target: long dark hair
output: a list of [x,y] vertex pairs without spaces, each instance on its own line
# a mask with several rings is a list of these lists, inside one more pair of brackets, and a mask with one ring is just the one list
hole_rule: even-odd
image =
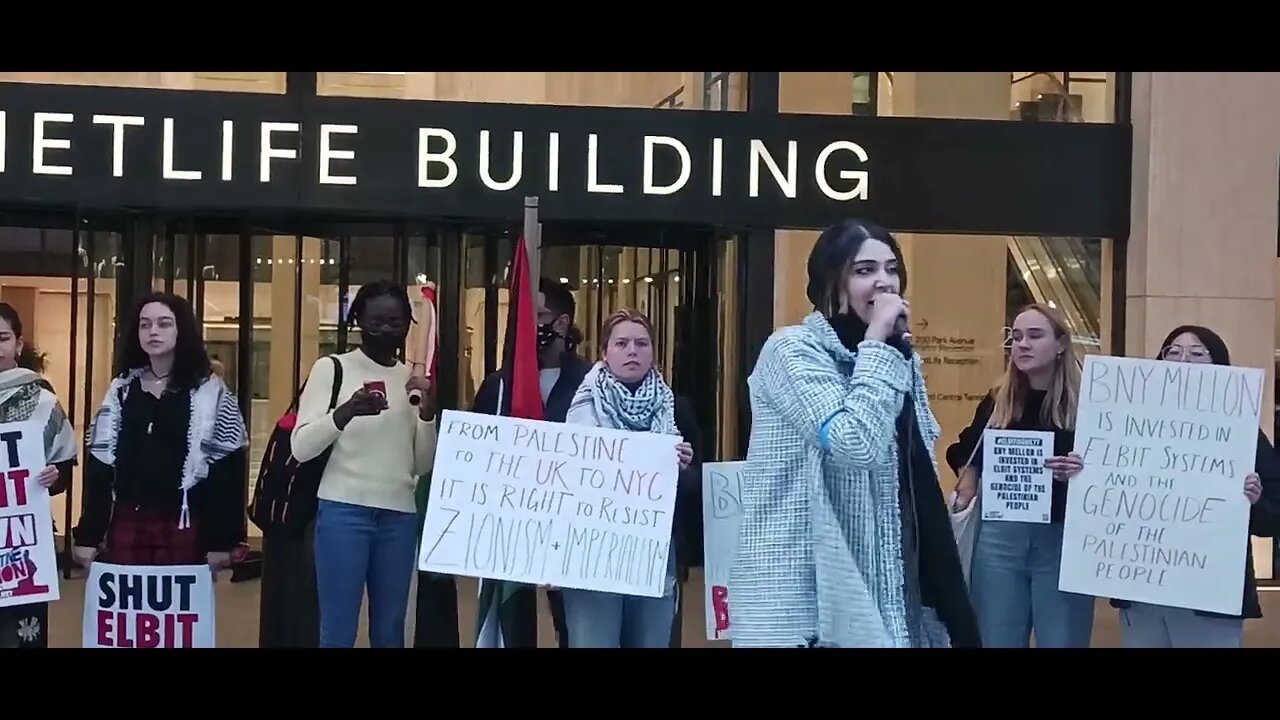
[[150,366],[150,359],[142,347],[139,336],[139,325],[142,308],[151,303],[161,303],[173,311],[177,333],[173,366],[169,381],[169,388],[189,390],[196,388],[209,378],[212,371],[208,355],[190,303],[184,298],[169,293],[153,292],[137,301],[124,329],[124,338],[117,364],[117,374],[122,377],[134,370]]
[[898,264],[899,292],[905,296],[907,288],[907,270],[899,244],[889,231],[879,225],[860,219],[849,219],[827,228],[821,233],[810,254],[807,265],[808,279],[806,294],[815,309],[830,318],[838,313],[839,294],[850,266],[865,241],[872,239],[880,241],[890,248]]
[[[23,348],[16,359],[17,366],[43,375],[46,368],[46,355],[40,352],[33,343],[23,342]],[[7,303],[0,302],[0,316],[10,327],[16,340],[20,341],[24,339],[22,322],[17,310]]]

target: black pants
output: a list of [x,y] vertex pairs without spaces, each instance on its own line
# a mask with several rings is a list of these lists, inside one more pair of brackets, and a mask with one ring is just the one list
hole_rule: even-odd
[[[419,571],[415,619],[414,648],[460,648],[460,634],[458,616],[457,590],[455,576]],[[562,594],[556,590],[548,590],[547,597],[557,637],[558,648],[569,648]]]
[[457,589],[454,576],[418,570],[413,648],[460,648],[460,638]]
[[569,639],[562,593],[558,590],[547,590],[547,597],[557,638],[558,648],[569,648]]
[[264,533],[260,606],[260,648],[319,648],[319,608],[315,574],[314,541],[314,525],[310,524],[300,537],[291,537],[272,532]]
[[35,603],[24,605],[0,608],[0,648],[48,648],[47,630],[48,618],[48,603]]

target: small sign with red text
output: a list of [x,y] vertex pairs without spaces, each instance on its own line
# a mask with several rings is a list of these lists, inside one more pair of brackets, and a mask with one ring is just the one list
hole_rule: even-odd
[[121,565],[93,562],[87,579],[83,623],[82,646],[88,648],[215,648],[215,607],[212,569],[207,565],[156,566]]
[[727,640],[731,638],[728,593],[729,574],[738,548],[738,530],[740,513],[741,477],[746,462],[703,463],[704,574],[706,631],[708,640]]
[[38,476],[46,465],[43,441],[43,428],[41,422],[0,423],[0,607],[16,606],[57,600],[59,595],[52,511],[48,490],[38,483]]

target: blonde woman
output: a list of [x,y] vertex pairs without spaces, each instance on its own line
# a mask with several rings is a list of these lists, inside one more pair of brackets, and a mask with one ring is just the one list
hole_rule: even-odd
[[978,406],[972,423],[947,450],[947,460],[959,478],[953,510],[964,510],[977,497],[982,469],[982,435],[986,428],[1049,431],[1054,435],[1054,455],[1044,461],[1053,474],[1051,521],[1046,524],[1001,521],[980,523],[971,560],[971,595],[984,647],[1028,647],[1033,633],[1038,647],[1087,647],[1091,639],[1095,598],[1057,590],[1068,481],[1082,470],[1082,459],[1072,451],[1080,383],[1080,370],[1067,326],[1058,310],[1035,303],[1021,310],[1013,324],[1011,354],[1002,380]]

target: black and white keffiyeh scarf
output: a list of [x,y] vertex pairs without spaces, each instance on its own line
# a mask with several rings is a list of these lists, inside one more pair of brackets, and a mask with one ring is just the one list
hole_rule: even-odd
[[601,362],[597,362],[589,372],[575,394],[569,412],[573,415],[590,409],[598,426],[631,431],[652,432],[661,434],[680,435],[674,416],[674,395],[656,368],[652,368],[634,391],[625,385]]
[[[247,430],[236,399],[219,377],[211,376],[191,392],[191,413],[188,434],[188,449],[179,486],[183,491],[182,510],[179,522],[179,529],[191,527],[187,496],[189,490],[208,477],[210,465],[244,448],[248,442]],[[88,449],[95,458],[107,465],[114,467],[116,459],[116,444],[120,431],[122,407],[134,380],[141,375],[144,369],[136,369],[113,380],[102,405],[95,415],[90,432]]]
[[52,465],[73,460],[77,457],[76,439],[74,430],[56,395],[46,387],[46,383],[39,374],[25,368],[14,368],[0,372],[0,423],[43,421],[43,437],[46,464]]

